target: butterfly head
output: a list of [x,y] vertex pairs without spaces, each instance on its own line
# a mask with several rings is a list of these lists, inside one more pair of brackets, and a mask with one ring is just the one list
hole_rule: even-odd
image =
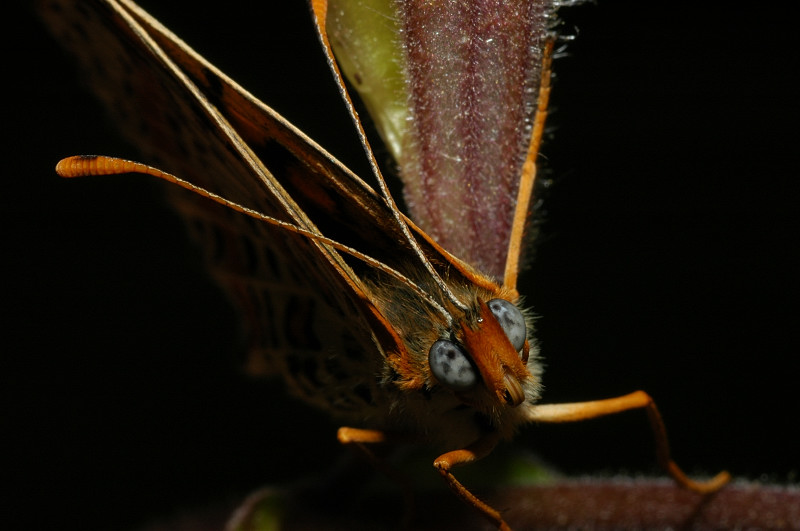
[[474,317],[461,321],[459,330],[454,330],[453,339],[440,339],[434,342],[429,351],[428,360],[431,374],[438,384],[451,390],[465,403],[480,409],[495,410],[499,407],[517,407],[526,400],[526,387],[536,383],[527,366],[531,348],[527,335],[526,320],[522,312],[512,303],[500,297],[488,301],[478,300]]

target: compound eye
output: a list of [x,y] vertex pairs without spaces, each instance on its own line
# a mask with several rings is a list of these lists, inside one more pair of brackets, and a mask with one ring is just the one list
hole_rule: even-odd
[[525,319],[520,311],[515,305],[508,301],[503,299],[494,299],[487,302],[487,305],[503,329],[510,342],[515,350],[519,351],[523,348],[527,335]]
[[429,366],[436,379],[442,384],[455,391],[465,391],[475,386],[478,380],[476,371],[467,355],[459,345],[449,340],[438,340],[431,347],[429,353]]

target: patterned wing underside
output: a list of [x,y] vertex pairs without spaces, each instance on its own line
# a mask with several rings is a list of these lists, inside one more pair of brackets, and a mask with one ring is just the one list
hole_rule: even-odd
[[[159,32],[160,44],[192,70],[204,93],[200,96],[188,89],[194,82],[175,74],[154,51],[150,34],[156,30],[137,14],[145,29],[128,16],[131,8],[111,1],[75,2],[45,0],[40,8],[54,35],[80,58],[90,82],[128,138],[143,151],[145,160],[241,205],[315,231],[315,226],[281,184],[296,185],[303,202],[302,191],[335,187],[340,195],[357,191],[365,195],[360,216],[344,217],[364,232],[364,216],[383,206],[367,187],[319,149],[301,158],[291,148],[308,152],[309,141],[270,110],[254,105],[249,98],[183,50],[183,43]],[[372,331],[376,328],[359,293],[358,278],[337,251],[237,213],[182,190],[175,193],[175,205],[204,244],[213,273],[242,311],[251,352],[250,366],[259,372],[281,374],[295,394],[332,412],[364,419],[383,406],[378,389],[384,354]],[[264,162],[269,172],[227,120],[229,114]],[[334,208],[349,209],[349,203],[334,203]],[[338,232],[347,233],[348,225],[340,224]],[[334,172],[338,180],[326,179]]]
[[253,220],[223,207],[181,193],[172,195],[173,203],[188,222],[191,232],[203,245],[210,270],[240,310],[250,350],[247,367],[249,373],[256,375],[277,375],[284,379],[293,393],[308,402],[347,417],[354,416],[361,420],[378,413],[369,411],[377,406],[375,399],[379,394],[374,386],[382,366],[379,362],[378,345],[361,342],[356,337],[370,337],[357,327],[360,312],[348,298],[310,289],[319,279],[308,278],[313,272],[284,259],[285,253],[298,257],[298,251],[291,240],[255,229]]

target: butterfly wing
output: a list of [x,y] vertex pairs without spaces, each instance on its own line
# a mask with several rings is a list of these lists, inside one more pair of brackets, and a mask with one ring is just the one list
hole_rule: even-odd
[[[394,226],[383,227],[374,220],[386,218],[386,204],[367,186],[305,136],[212,67],[132,3],[111,1],[75,2],[43,1],[41,11],[56,36],[80,57],[92,85],[135,145],[163,168],[232,201],[319,234],[318,225],[326,226],[326,234],[357,248],[366,242],[387,255],[397,252],[398,231]],[[364,264],[349,262],[334,249],[322,243],[288,233],[216,205],[193,194],[178,193],[174,202],[206,245],[212,271],[242,310],[254,369],[283,375],[293,390],[309,401],[344,414],[357,411],[360,417],[375,406],[375,374],[382,370],[384,353],[395,346],[396,339],[364,295],[359,273],[353,269]]]
[[[192,196],[180,195],[175,204],[205,242],[213,271],[242,310],[252,352],[251,367],[280,374],[295,392],[311,402],[337,413],[387,420],[389,411],[407,410],[407,400],[418,400],[404,392],[432,386],[427,362],[429,345],[452,330],[451,310],[472,312],[466,305],[499,297],[516,298],[514,290],[505,290],[446,253],[398,212],[382,182],[379,195],[305,136],[225,76],[130,1],[98,0],[77,4],[45,0],[45,13],[55,33],[81,57],[94,87],[127,130],[129,138],[163,169],[244,207],[277,218],[313,234],[328,236],[373,258],[373,264],[343,254],[322,240],[298,236]],[[434,411],[422,400],[417,404],[432,426],[442,426]],[[454,400],[448,392],[439,396]],[[419,415],[406,414],[404,421]]]

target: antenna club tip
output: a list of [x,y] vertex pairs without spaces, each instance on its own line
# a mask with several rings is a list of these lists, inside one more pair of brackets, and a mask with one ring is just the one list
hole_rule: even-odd
[[56,164],[55,171],[59,176],[67,178],[84,176],[90,173],[94,163],[98,157],[93,155],[91,156],[73,156],[62,159]]

